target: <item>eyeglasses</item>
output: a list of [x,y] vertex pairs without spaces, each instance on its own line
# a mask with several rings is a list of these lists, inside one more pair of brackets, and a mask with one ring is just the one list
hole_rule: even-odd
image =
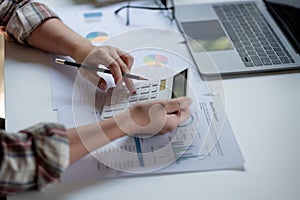
[[128,2],[126,6],[123,6],[116,10],[115,13],[116,15],[122,10],[126,8],[127,9],[126,18],[126,25],[129,25],[130,21],[130,11],[129,13],[130,8],[136,9],[140,9],[157,10],[162,10],[166,11],[170,13],[170,19],[173,20],[175,19],[174,4],[173,0],[154,0],[157,7],[138,6],[131,5],[131,0],[128,0]]

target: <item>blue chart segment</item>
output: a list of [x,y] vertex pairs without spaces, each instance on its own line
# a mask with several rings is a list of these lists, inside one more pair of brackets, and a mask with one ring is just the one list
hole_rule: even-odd
[[97,18],[102,17],[102,13],[100,12],[94,12],[92,13],[84,13],[84,18],[86,19],[93,18]]
[[200,156],[196,154],[194,152],[194,146],[192,145],[186,145],[181,141],[177,141],[179,142],[172,142],[172,148],[176,159],[176,163],[193,158],[196,158]]
[[144,167],[144,163],[143,156],[142,152],[140,139],[138,137],[134,137],[134,138],[136,149],[137,154],[140,167]]
[[87,13],[84,13],[83,15],[85,22],[99,22],[101,19],[103,15],[102,12],[91,12]]
[[185,145],[183,142],[179,141],[177,142],[172,142],[172,148],[176,159],[176,163],[180,163],[181,162],[192,158],[196,158],[200,156],[194,153],[194,148],[196,148],[192,145]]
[[92,42],[99,43],[100,43],[108,39],[108,37],[107,33],[101,32],[90,32],[92,33],[88,33],[86,36],[87,39]]

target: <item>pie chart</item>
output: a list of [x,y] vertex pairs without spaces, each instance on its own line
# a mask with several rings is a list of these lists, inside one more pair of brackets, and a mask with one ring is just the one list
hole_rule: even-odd
[[167,64],[168,62],[168,58],[166,56],[159,54],[150,54],[146,56],[145,56],[143,60],[145,65],[154,66],[163,66]]
[[108,37],[107,33],[103,32],[90,32],[92,33],[88,33],[86,36],[87,39],[92,42],[99,43],[100,43],[108,39]]

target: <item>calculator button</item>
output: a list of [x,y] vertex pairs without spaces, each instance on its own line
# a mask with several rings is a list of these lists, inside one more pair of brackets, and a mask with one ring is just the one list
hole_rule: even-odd
[[150,92],[150,88],[141,88],[140,93],[141,94],[146,94]]
[[151,85],[151,83],[146,83],[142,85],[142,88],[149,88]]
[[152,87],[151,90],[151,92],[156,92],[158,88],[156,87]]
[[129,107],[135,104],[137,102],[129,102],[128,104],[128,108]]
[[151,93],[151,99],[153,99],[157,97],[157,93]]
[[111,106],[109,105],[105,106],[104,106],[103,110],[105,111],[103,112],[111,112],[112,110]]
[[112,116],[112,112],[104,112],[102,116],[104,120],[105,119],[113,117]]
[[140,95],[139,100],[145,100],[149,99],[149,94],[142,94],[144,95]]
[[136,95],[137,96],[132,96],[129,98],[129,102],[134,102],[138,100],[138,96]]

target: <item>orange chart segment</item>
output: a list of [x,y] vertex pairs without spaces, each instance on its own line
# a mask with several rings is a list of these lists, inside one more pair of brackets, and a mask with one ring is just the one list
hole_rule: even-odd
[[166,56],[159,54],[150,54],[146,56],[145,56],[143,60],[144,62],[144,64],[151,66],[163,66],[167,64],[168,62],[168,58]]
[[106,33],[102,32],[90,32],[92,33],[88,33],[86,36],[87,39],[92,42],[99,43],[104,41],[108,39],[108,35]]

